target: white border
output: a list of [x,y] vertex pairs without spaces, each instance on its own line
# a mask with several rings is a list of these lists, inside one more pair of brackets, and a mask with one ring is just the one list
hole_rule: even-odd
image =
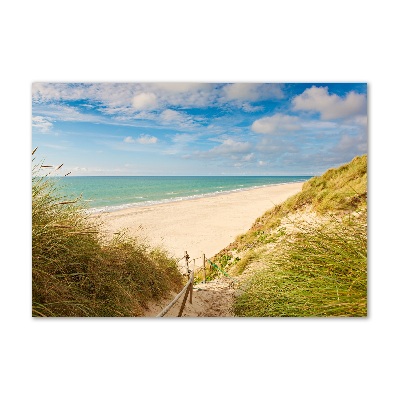
[[[381,2],[375,6],[362,2],[337,1],[333,3],[284,1],[278,2],[235,1],[224,3],[205,1],[197,3],[172,0],[168,2],[54,2],[46,1],[10,3],[1,6],[2,63],[3,89],[1,98],[3,147],[2,162],[3,179],[2,204],[3,283],[1,292],[3,309],[2,348],[3,398],[58,399],[182,398],[187,395],[193,398],[254,398],[267,397],[275,399],[394,398],[399,391],[390,361],[399,359],[397,319],[399,262],[393,251],[397,246],[398,201],[395,193],[398,153],[397,138],[399,134],[397,124],[399,84],[396,54],[399,27],[393,2]],[[33,320],[30,316],[30,111],[30,87],[33,81],[191,81],[214,82],[250,81],[265,82],[368,82],[369,101],[369,318],[355,320],[315,320],[273,319],[197,320],[91,319]]]

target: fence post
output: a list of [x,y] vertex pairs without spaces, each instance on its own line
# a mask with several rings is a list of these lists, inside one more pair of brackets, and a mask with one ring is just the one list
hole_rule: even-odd
[[203,262],[204,278],[204,283],[206,283],[206,271],[205,258],[205,254],[203,254]]
[[190,284],[185,293],[185,295],[183,301],[181,305],[180,311],[179,312],[178,317],[181,317],[182,315],[183,310],[185,306],[186,301],[190,290]]
[[[192,304],[193,285],[193,279],[192,281],[189,287],[190,291],[189,303]],[[193,278],[194,280],[195,266],[195,261],[197,260],[193,259],[193,270],[191,273],[192,276],[193,274]],[[192,277],[190,276],[189,275],[189,279],[192,279]]]
[[189,277],[189,263],[188,261],[190,257],[189,256],[186,250],[185,253],[184,257],[186,261],[186,272],[188,275]]

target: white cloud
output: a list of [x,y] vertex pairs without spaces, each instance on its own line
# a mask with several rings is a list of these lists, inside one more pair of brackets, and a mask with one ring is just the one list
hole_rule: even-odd
[[259,133],[267,134],[278,133],[297,130],[301,128],[298,117],[294,116],[284,115],[279,113],[269,117],[264,117],[253,122],[251,128],[254,132]]
[[367,115],[357,115],[359,116],[355,116],[352,120],[352,122],[365,128],[367,127],[368,123],[368,119]]
[[98,102],[107,107],[125,107],[130,104],[133,96],[141,92],[141,87],[136,84],[106,83],[41,83],[39,82],[32,85],[32,96],[34,103],[42,103],[58,101],[62,100],[66,101],[77,100],[88,100]]
[[158,83],[153,83],[152,86],[159,89],[163,90],[167,92],[176,93],[184,93],[199,90],[203,90],[208,91],[212,86],[212,84],[206,83],[184,82],[160,82]]
[[75,107],[63,105],[53,104],[46,105],[36,105],[33,109],[36,114],[42,114],[46,118],[53,121],[55,120],[62,121],[74,121],[97,122],[103,122],[107,121],[102,117],[91,114],[86,114],[82,113]]
[[156,137],[144,134],[142,134],[136,139],[135,139],[130,136],[126,137],[124,140],[125,143],[137,143],[146,145],[149,144],[154,144],[158,142],[158,140]]
[[249,102],[274,98],[283,98],[281,84],[243,83],[233,83],[233,84],[185,82],[169,83],[91,83],[39,83],[32,84],[32,97],[34,105],[42,103],[52,103],[60,101],[68,101],[81,100],[89,102],[89,107],[97,106],[99,111],[109,114],[134,114],[139,111],[148,110],[162,110],[173,107],[187,108],[196,107],[200,108],[229,103],[235,107],[242,108],[247,112],[257,111],[258,107],[251,105]]
[[367,153],[367,140],[366,136],[361,133],[356,136],[345,134],[342,136],[336,148],[339,154],[344,154],[349,153],[362,154]]
[[186,152],[189,148],[191,143],[194,143],[198,138],[202,136],[202,134],[200,133],[188,134],[189,133],[184,133],[182,134],[175,134],[171,136],[172,145],[165,148],[164,147],[163,153],[166,154],[172,155],[177,154],[184,152]]
[[248,154],[252,148],[252,144],[248,142],[244,142],[236,141],[230,138],[221,140],[220,145],[214,147],[207,151],[197,151],[193,153],[193,155],[202,158],[209,158],[213,159],[228,158],[235,160],[246,161],[251,161],[254,157],[253,153]]
[[156,109],[158,105],[157,100],[157,96],[153,93],[142,93],[135,95],[132,99],[132,104],[135,110],[143,110]]
[[[142,120],[155,121],[157,120],[157,116],[154,112],[146,111],[141,111],[133,115],[124,115],[126,116],[122,117],[129,121],[130,120]],[[116,116],[115,119],[119,119],[121,118],[120,116]],[[130,111],[128,111],[128,114],[129,114]]]
[[202,136],[202,134],[201,133],[187,134],[189,133],[185,133],[181,134],[177,134],[173,135],[172,140],[174,143],[181,144],[185,144],[196,141],[198,138]]
[[255,101],[264,100],[270,98],[282,98],[283,96],[280,84],[250,83],[233,83],[223,87],[223,91],[225,99],[229,101],[235,100],[244,101]]
[[194,118],[185,113],[170,109],[166,109],[159,114],[159,118],[161,123],[167,125],[175,125],[175,127],[185,128],[186,129],[191,128],[198,125],[198,121],[202,119],[201,117],[196,117]]
[[248,162],[253,160],[255,158],[255,154],[253,153],[249,153],[242,157],[242,161]]
[[48,117],[39,116],[36,116],[32,117],[32,127],[37,129],[41,132],[44,133],[48,133],[52,127],[53,125],[50,118]]
[[239,142],[229,138],[222,141],[222,144],[213,148],[209,151],[210,153],[224,155],[241,154],[250,151],[251,147],[252,147],[250,143],[248,142]]
[[156,137],[148,135],[142,135],[137,139],[138,143],[143,144],[154,144],[158,142],[158,139]]
[[353,91],[349,92],[345,97],[340,97],[335,94],[328,94],[328,87],[319,87],[313,86],[305,90],[302,94],[295,97],[292,101],[293,109],[299,111],[309,111],[320,112],[322,120],[333,119],[339,119],[361,114],[365,114],[367,105],[365,94],[359,94]]
[[180,143],[185,144],[195,140],[195,139],[198,135],[187,134],[185,133],[183,134],[176,134],[172,137],[172,141],[175,143],[182,144]]
[[243,103],[241,108],[246,112],[254,112],[261,111],[265,108],[262,106],[253,106],[249,103],[245,102],[246,103]]
[[160,115],[160,117],[161,121],[168,122],[182,122],[186,119],[185,118],[184,114],[170,109],[165,109]]
[[291,154],[299,152],[294,143],[289,142],[284,138],[280,136],[264,136],[257,146],[257,150],[264,155],[281,155],[289,153]]
[[32,83],[32,98],[34,102],[56,101],[61,99],[61,91],[60,84],[40,83]]
[[258,99],[259,95],[257,92],[258,87],[260,86],[259,84],[239,83],[233,83],[225,86],[223,90],[226,96],[226,100],[248,100],[253,101]]
[[323,130],[325,131],[330,130],[334,130],[338,129],[339,124],[337,122],[327,121],[314,120],[311,120],[307,121],[302,121],[301,124],[302,128],[313,130]]

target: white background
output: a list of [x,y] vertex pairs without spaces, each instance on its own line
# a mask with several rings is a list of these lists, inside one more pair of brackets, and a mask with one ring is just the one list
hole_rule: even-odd
[[[399,328],[399,285],[398,233],[399,213],[397,188],[398,166],[399,105],[398,16],[393,1],[246,1],[101,1],[36,1],[3,2],[0,7],[1,127],[1,302],[2,310],[0,396],[5,399],[126,399],[185,398],[356,399],[398,399]],[[368,188],[369,210],[369,317],[362,319],[198,319],[194,320],[104,319],[31,319],[31,228],[30,224],[31,124],[31,84],[36,81],[92,81],[313,82],[367,82],[369,105],[369,177]]]

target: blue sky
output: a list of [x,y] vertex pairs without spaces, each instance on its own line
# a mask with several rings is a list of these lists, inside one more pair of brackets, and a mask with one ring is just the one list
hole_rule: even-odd
[[63,164],[63,170],[75,176],[84,175],[320,175],[328,169],[350,161],[354,156],[367,153],[367,85],[362,83],[168,83],[33,83],[32,88],[32,148],[38,146],[37,157],[53,165]]

